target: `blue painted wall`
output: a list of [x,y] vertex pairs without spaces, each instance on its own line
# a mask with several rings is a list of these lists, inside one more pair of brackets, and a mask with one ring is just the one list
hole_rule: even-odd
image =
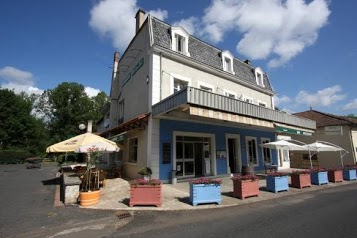
[[[171,164],[163,164],[163,157],[162,144],[169,142],[171,143],[171,153],[173,153],[173,131],[193,132],[200,133],[206,133],[215,135],[216,146],[216,150],[226,151],[226,141],[225,134],[240,134],[240,147],[242,160],[242,164],[245,165],[247,164],[247,158],[245,141],[245,137],[248,136],[257,137],[257,144],[259,145],[261,141],[261,137],[266,138],[270,138],[271,141],[275,141],[275,133],[273,132],[235,128],[220,126],[208,125],[196,123],[170,120],[160,120],[160,170],[159,175],[161,180],[170,180],[171,178],[172,164],[173,154],[171,154]],[[225,174],[227,170],[227,163],[223,163],[223,159],[219,159],[222,161],[216,163],[217,167],[217,174]],[[258,170],[262,170],[265,168],[263,166],[262,151],[260,146],[258,146],[258,153],[259,167],[254,167]],[[272,150],[272,155],[273,163],[278,165],[276,150]]]

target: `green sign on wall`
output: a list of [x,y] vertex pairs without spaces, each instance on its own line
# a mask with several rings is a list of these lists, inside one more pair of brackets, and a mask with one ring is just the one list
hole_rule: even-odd
[[125,77],[123,82],[123,86],[130,80],[132,76],[134,76],[137,71],[141,68],[144,63],[144,58],[142,58],[133,68],[131,72],[128,73]]
[[277,126],[275,127],[277,132],[282,132],[291,134],[302,135],[311,136],[312,134],[313,133],[301,130],[298,130],[290,128],[283,127],[279,126]]

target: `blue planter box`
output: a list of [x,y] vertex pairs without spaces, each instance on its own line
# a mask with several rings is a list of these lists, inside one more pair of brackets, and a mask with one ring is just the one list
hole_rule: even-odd
[[275,177],[271,176],[267,176],[266,179],[266,189],[269,191],[277,193],[277,192],[282,191],[287,191],[289,190],[288,177],[288,176]]
[[190,183],[190,201],[194,207],[198,204],[210,203],[214,203],[221,204],[221,185],[219,184],[194,184]]
[[328,178],[327,171],[323,171],[325,172],[312,172],[311,175],[311,183],[317,185],[328,184]]
[[357,180],[356,171],[356,169],[344,169],[343,172],[343,179],[346,180]]

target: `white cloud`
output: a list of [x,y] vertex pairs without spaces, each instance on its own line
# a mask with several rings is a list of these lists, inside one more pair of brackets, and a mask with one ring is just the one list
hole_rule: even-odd
[[189,34],[193,35],[196,31],[196,29],[199,23],[199,19],[195,17],[190,17],[186,19],[180,19],[182,20],[173,23],[172,25],[175,26],[180,26],[184,28]]
[[89,87],[85,87],[85,91],[86,93],[89,97],[93,97],[97,96],[97,94],[101,92],[99,89],[97,89]]
[[201,35],[204,36],[214,43],[221,42],[230,31],[243,33],[243,38],[239,40],[236,47],[237,51],[251,59],[270,59],[269,64],[270,67],[277,67],[286,63],[291,59],[303,51],[305,47],[314,44],[318,36],[318,32],[327,22],[330,12],[328,8],[327,0],[315,0],[307,2],[304,0],[213,0],[208,8],[205,9],[205,14],[202,19],[203,26],[203,31]]
[[[124,50],[130,42],[134,36],[136,23],[135,16],[138,9],[140,8],[137,4],[137,0],[102,0],[97,3],[90,11],[90,19],[89,24],[91,28],[101,36],[110,38],[114,47],[119,50]],[[158,18],[162,20],[166,19],[168,16],[168,12],[165,10],[158,9],[156,10],[150,10],[149,13]]]
[[275,106],[279,106],[278,105],[290,102],[291,100],[288,96],[284,95],[280,97],[278,95],[274,95],[274,102]]
[[346,95],[339,93],[343,90],[342,89],[339,85],[335,85],[335,86],[330,87],[320,90],[315,93],[309,93],[305,91],[300,91],[296,97],[295,99],[297,103],[301,104],[305,104],[308,106],[321,106],[326,107],[331,105],[344,99],[345,99]]
[[348,103],[342,108],[345,110],[353,110],[357,109],[357,98],[355,99],[349,103]]
[[1,84],[1,87],[9,89],[14,90],[15,93],[25,92],[29,94],[40,94],[44,91],[36,87],[34,87],[35,82],[35,78],[31,72],[21,70],[14,67],[8,66],[4,66],[6,67],[0,68],[0,79],[2,79],[6,82]]
[[150,10],[148,13],[153,16],[159,19],[164,21],[168,16],[168,11],[166,10],[161,10],[160,8],[156,10]]
[[131,40],[134,35],[135,31],[135,16],[137,9],[136,0],[121,0],[120,2],[116,0],[106,0],[102,1],[99,1],[98,4],[93,7],[90,12],[90,19],[89,24],[91,28],[102,36],[108,37],[112,39],[114,47],[118,49],[125,49],[125,48]]

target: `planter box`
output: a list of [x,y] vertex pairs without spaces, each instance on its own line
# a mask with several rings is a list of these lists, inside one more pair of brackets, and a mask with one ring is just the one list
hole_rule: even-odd
[[322,171],[324,172],[312,172],[311,175],[311,183],[317,185],[328,184],[328,180],[327,171]]
[[334,182],[334,183],[338,182],[342,182],[343,180],[342,170],[338,170],[334,171],[328,171],[328,181],[330,182]]
[[356,169],[344,169],[343,172],[343,179],[345,180],[349,180],[349,181],[353,180],[357,180],[356,171]]
[[292,187],[298,188],[311,187],[311,178],[310,174],[291,174],[291,183]]
[[161,207],[162,203],[162,196],[161,189],[162,191],[162,186],[161,184],[159,185],[154,185],[156,186],[150,185],[132,185],[130,188],[130,202],[129,204],[131,208],[135,205],[154,205],[158,207]]
[[259,196],[259,180],[233,180],[233,196],[238,198],[243,199],[247,197],[255,196]]
[[287,191],[289,190],[288,177],[289,176],[272,177],[274,176],[267,176],[266,179],[266,189],[269,191],[277,193],[277,192],[282,191]]
[[194,207],[198,204],[213,203],[221,204],[221,185],[219,184],[194,184],[190,183],[190,201]]

